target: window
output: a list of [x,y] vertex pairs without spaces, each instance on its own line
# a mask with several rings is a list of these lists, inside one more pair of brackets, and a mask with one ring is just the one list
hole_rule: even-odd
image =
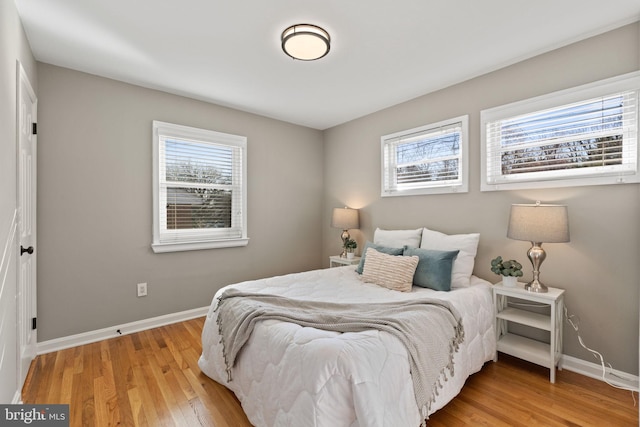
[[488,110],[481,111],[483,158],[483,191],[569,186],[591,185],[639,182],[637,137],[638,133],[638,96],[640,88],[640,72],[623,76]]
[[153,126],[153,186],[154,224],[152,249],[156,252],[180,251],[224,247],[244,246],[248,243],[246,221],[246,137],[154,121]]
[[396,196],[461,192],[468,192],[468,115],[381,137],[382,155],[382,196]]

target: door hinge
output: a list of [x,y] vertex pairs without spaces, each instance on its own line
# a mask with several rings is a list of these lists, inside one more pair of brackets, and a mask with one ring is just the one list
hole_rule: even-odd
[[32,320],[32,330],[36,330],[37,328],[37,322],[36,317],[33,317]]
[[35,123],[32,123],[32,133],[33,135],[37,135],[37,123],[33,122]]

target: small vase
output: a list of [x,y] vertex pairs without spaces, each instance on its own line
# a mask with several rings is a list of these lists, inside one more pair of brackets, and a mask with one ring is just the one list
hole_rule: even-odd
[[353,252],[348,252],[346,253],[347,259],[353,259],[355,255],[355,253]]
[[513,276],[503,276],[502,284],[506,287],[516,287],[517,283],[517,277]]

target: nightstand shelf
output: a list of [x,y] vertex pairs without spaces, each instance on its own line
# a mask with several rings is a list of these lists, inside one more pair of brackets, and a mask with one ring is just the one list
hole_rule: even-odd
[[497,344],[498,351],[546,367],[550,369],[555,366],[551,364],[550,353],[550,345],[545,343],[524,337],[510,333],[507,333],[501,337]]
[[497,318],[521,324],[542,330],[551,331],[551,321],[548,315],[539,314],[511,307],[508,307],[497,314]]
[[[564,307],[563,302],[564,290],[550,287],[548,293],[533,293],[525,290],[523,282],[514,287],[507,287],[499,283],[493,286],[494,308],[494,317],[497,345],[494,361],[498,360],[498,352],[502,352],[545,367],[550,369],[550,382],[555,383],[555,369],[558,363],[562,350],[562,322]],[[543,342],[511,332],[508,327],[510,323],[521,325],[548,332],[549,338],[549,343]],[[523,300],[525,305],[532,304],[547,308],[548,314],[543,314],[509,306],[510,299]]]
[[359,264],[361,257],[356,257],[355,255],[352,259],[347,258],[343,258],[339,256],[330,256],[329,259],[329,264],[330,268],[333,267],[346,266],[351,265],[355,265]]

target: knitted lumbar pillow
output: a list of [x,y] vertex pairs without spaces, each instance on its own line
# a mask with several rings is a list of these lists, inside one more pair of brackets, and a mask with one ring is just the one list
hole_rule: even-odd
[[419,256],[397,256],[381,253],[370,247],[366,251],[366,260],[363,268],[362,279],[364,282],[371,283],[393,290],[407,292],[411,291],[413,279],[419,260]]

